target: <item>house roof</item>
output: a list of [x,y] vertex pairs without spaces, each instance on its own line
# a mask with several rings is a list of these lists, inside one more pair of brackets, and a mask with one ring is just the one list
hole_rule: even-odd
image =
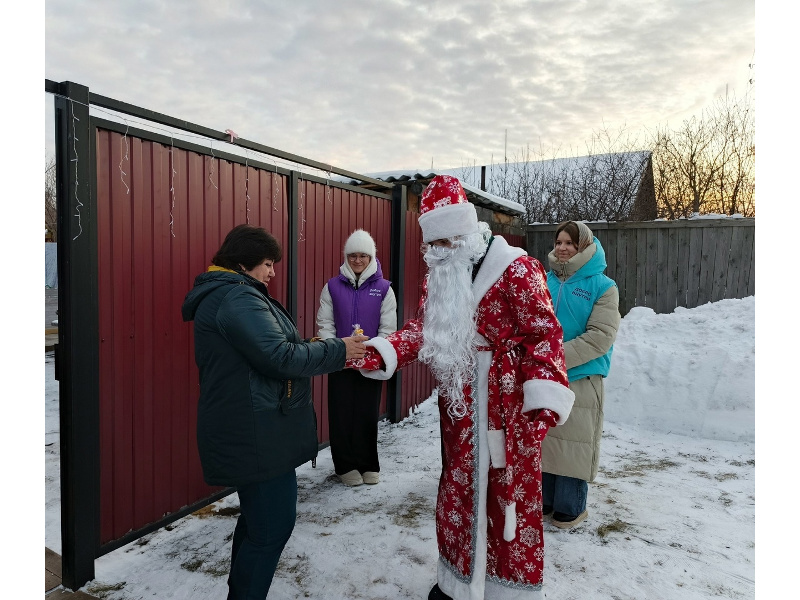
[[366,174],[370,177],[391,183],[403,183],[414,180],[423,181],[428,181],[437,175],[451,175],[459,178],[469,200],[479,206],[485,207],[500,212],[516,216],[525,214],[525,208],[521,204],[490,193],[466,182],[458,175],[458,169],[430,170],[400,170],[388,171]]

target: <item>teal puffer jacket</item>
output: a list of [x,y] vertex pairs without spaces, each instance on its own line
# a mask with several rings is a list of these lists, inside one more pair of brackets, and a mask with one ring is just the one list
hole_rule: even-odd
[[265,285],[249,276],[229,271],[214,270],[198,276],[182,307],[183,321],[194,321],[195,358],[200,374],[200,395],[197,414],[197,442],[205,481],[210,485],[235,486],[267,480],[290,470],[316,457],[318,446],[316,419],[311,393],[311,376],[343,369],[347,350],[340,338],[309,342],[302,339],[291,317],[281,304],[270,297]]

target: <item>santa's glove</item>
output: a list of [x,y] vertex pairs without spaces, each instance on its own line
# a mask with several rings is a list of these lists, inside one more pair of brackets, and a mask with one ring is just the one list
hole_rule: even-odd
[[536,441],[541,442],[545,437],[550,427],[556,426],[558,419],[558,415],[554,411],[547,409],[541,409],[532,412],[536,413],[531,421],[531,430]]

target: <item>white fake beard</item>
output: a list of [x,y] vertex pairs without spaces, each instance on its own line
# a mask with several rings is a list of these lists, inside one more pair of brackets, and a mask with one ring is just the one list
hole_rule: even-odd
[[436,379],[441,391],[447,398],[447,412],[453,420],[463,417],[468,412],[463,389],[473,383],[476,363],[476,308],[472,288],[472,266],[485,252],[486,244],[481,235],[477,234],[471,240],[457,240],[451,248],[432,246],[426,251],[424,258],[429,268],[426,301],[424,307],[423,333],[424,339],[418,359],[429,366]]

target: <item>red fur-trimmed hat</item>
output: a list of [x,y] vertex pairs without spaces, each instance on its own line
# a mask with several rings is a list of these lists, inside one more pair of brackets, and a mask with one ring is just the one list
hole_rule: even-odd
[[473,204],[468,201],[464,189],[457,178],[447,175],[437,175],[430,182],[420,197],[420,211],[419,224],[422,230],[423,241],[427,243],[440,239],[444,239],[478,232],[478,224],[477,213]]

